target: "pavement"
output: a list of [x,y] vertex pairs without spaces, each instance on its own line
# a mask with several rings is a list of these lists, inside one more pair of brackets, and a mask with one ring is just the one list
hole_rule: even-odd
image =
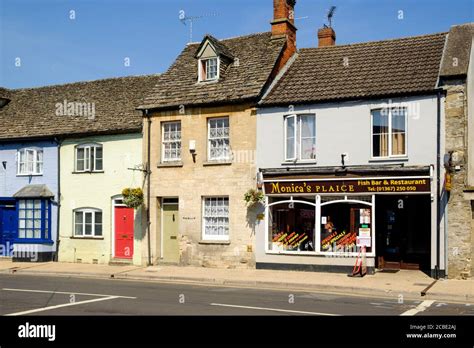
[[[436,281],[419,271],[402,270],[396,273],[379,272],[363,277],[352,278],[344,274],[334,273],[244,269],[221,269],[198,267],[184,267],[163,265],[147,267],[84,264],[51,262],[43,263],[21,263],[4,260],[0,262],[0,274],[8,274],[68,277],[114,279],[157,282],[200,284],[244,288],[271,289],[319,292],[338,294],[351,294],[372,297],[383,297],[401,301],[405,299],[447,301],[468,304],[474,303],[474,280],[440,280]],[[425,296],[421,296],[421,292],[427,289],[431,285]]]

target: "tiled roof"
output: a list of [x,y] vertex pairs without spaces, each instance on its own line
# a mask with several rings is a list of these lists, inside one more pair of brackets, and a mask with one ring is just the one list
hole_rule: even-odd
[[186,106],[199,105],[214,105],[256,99],[261,96],[263,89],[267,83],[285,44],[285,39],[272,40],[271,33],[261,33],[219,41],[234,55],[234,63],[230,64],[226,71],[217,82],[198,83],[198,66],[195,55],[200,44],[188,44],[166,73],[161,75],[156,86],[150,92],[140,109],[178,108],[181,104]]
[[[107,79],[87,82],[82,82],[36,88],[18,89],[9,91],[11,102],[4,107],[0,109],[0,140],[91,134],[102,134],[136,132],[142,131],[142,113],[136,110],[136,106],[142,104],[145,93],[151,89],[158,79],[158,75],[150,75]],[[89,111],[95,111],[94,117],[86,117],[91,115],[62,116],[57,114],[58,109],[57,104],[64,104],[64,100],[68,103],[88,103]]]
[[469,65],[470,55],[474,34],[474,23],[467,24],[453,26],[449,32],[445,50],[441,67],[441,77],[458,76],[467,74]]
[[217,39],[212,36],[208,34],[204,37],[204,38],[202,42],[197,49],[195,57],[197,57],[197,54],[200,50],[207,40],[214,46],[217,55],[223,55],[229,58],[234,59],[234,57],[232,53],[226,45]]
[[266,105],[283,105],[346,99],[354,99],[427,92],[435,89],[438,77],[443,49],[445,43],[446,33],[435,34],[374,42],[316,48],[301,49],[296,59],[285,74],[272,90],[264,99],[261,104]]

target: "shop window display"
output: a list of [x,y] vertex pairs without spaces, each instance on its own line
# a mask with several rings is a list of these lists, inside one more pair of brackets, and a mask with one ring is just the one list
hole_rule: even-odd
[[[315,251],[315,207],[311,204],[291,202],[282,202],[271,206],[269,210],[269,226],[270,230],[269,237],[269,251],[301,251]],[[314,204],[314,201],[309,200],[307,201]]]
[[357,252],[361,246],[365,246],[367,252],[371,252],[372,245],[372,224],[371,207],[363,204],[349,203],[343,202],[328,204],[321,207],[321,225],[320,248],[320,252]]

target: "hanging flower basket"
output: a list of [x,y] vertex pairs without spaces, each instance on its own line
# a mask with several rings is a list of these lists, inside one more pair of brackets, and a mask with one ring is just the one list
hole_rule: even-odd
[[123,198],[123,202],[127,207],[136,209],[142,206],[144,202],[144,197],[143,190],[140,188],[127,188],[122,191]]
[[248,208],[249,208],[253,207],[258,204],[262,204],[264,201],[265,196],[264,196],[263,192],[255,189],[250,189],[245,193],[244,197],[244,201],[245,201]]

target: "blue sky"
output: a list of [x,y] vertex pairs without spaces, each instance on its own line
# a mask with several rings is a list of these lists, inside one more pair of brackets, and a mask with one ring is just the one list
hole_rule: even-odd
[[[0,0],[0,86],[11,88],[31,87],[112,77],[160,73],[165,71],[189,40],[189,26],[184,26],[179,20],[180,9],[190,16],[217,14],[194,21],[193,41],[199,41],[205,33],[210,33],[219,38],[231,37],[257,32],[269,31],[272,14],[272,0]],[[298,33],[298,47],[317,47],[317,29],[323,25],[327,10],[332,4],[337,6],[333,26],[337,34],[337,44],[345,44],[448,31],[451,25],[474,21],[473,0],[297,0],[296,17],[306,17],[297,21]],[[70,19],[71,11],[75,11],[75,19]],[[16,67],[19,57],[21,65]],[[126,66],[127,57],[130,63]]]

